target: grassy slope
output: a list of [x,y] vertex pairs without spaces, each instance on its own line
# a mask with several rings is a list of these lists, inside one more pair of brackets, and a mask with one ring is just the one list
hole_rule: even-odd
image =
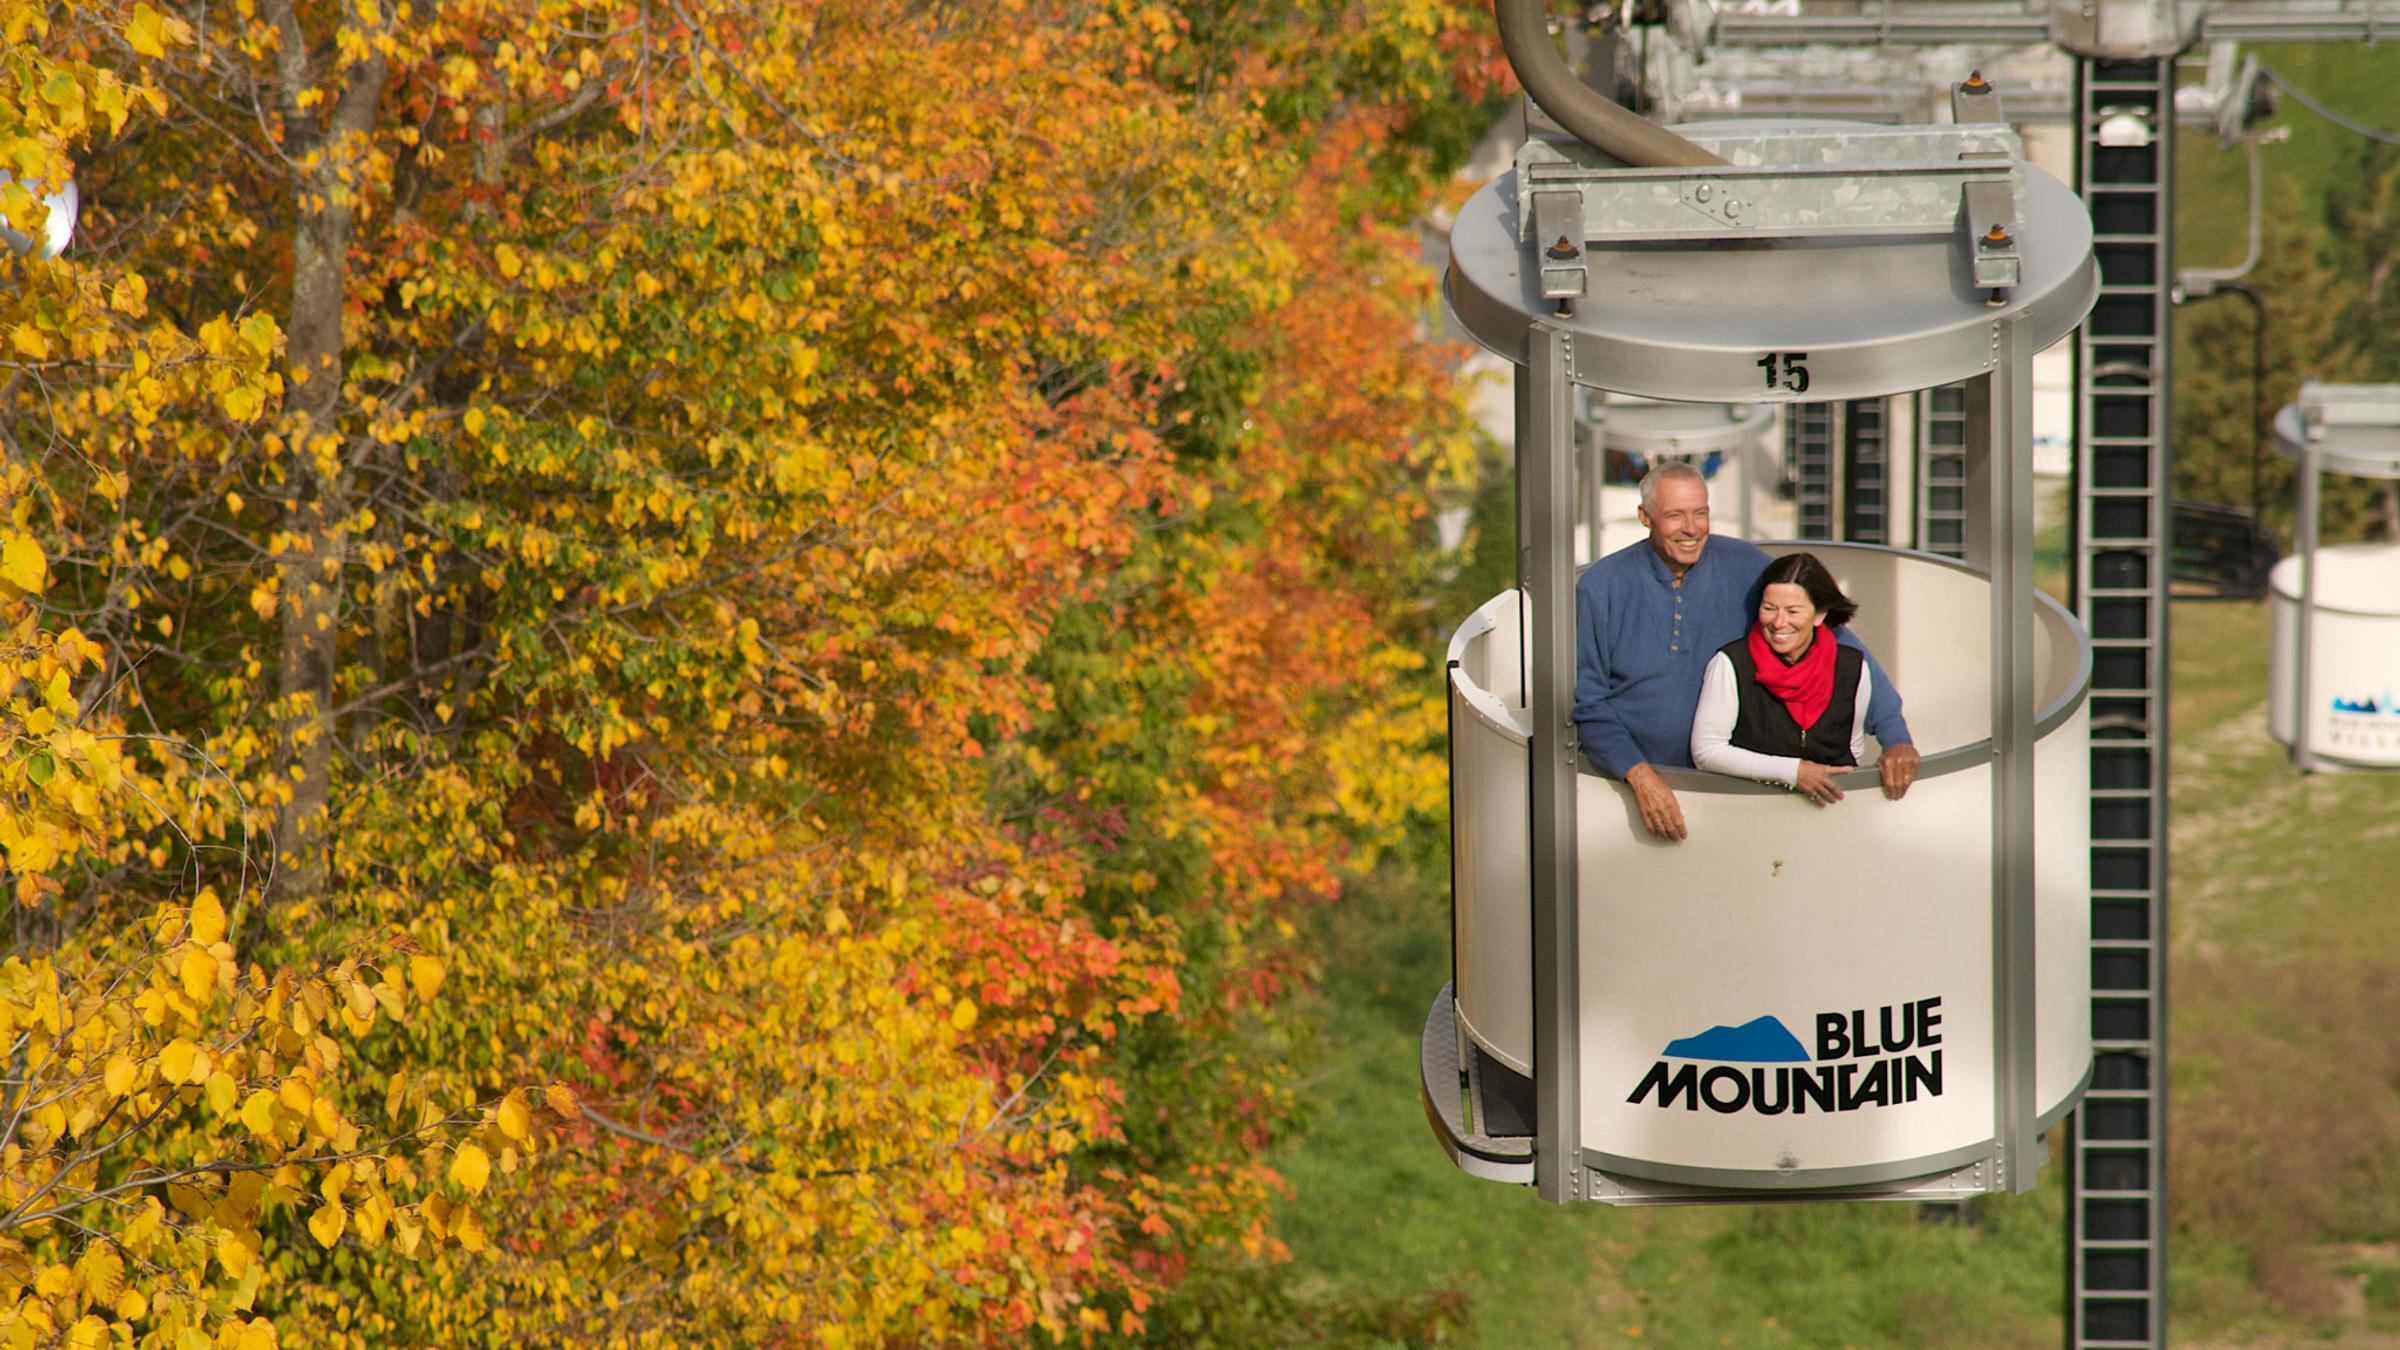
[[2267,612],[2263,604],[2183,604],[2176,607],[2171,912],[2173,1215],[2182,1243],[2170,1265],[2179,1324],[2188,1332],[2232,1339],[2250,1332],[2273,1344],[2294,1333],[2385,1338],[2400,1327],[2393,1254],[2380,1249],[2400,1235],[2400,1135],[2392,1086],[2400,1066],[2391,1035],[2400,1007],[2400,774],[2296,774],[2265,730]]

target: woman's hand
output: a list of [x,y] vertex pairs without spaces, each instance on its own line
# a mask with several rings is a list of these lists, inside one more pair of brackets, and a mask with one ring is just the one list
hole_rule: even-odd
[[1831,805],[1843,800],[1844,792],[1833,780],[1833,773],[1827,766],[1804,760],[1798,766],[1796,789],[1803,796],[1820,805]]

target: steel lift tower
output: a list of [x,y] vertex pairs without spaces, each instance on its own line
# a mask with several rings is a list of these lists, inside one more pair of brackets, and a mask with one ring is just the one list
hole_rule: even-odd
[[[2095,643],[2090,757],[2093,1083],[2081,1109],[2067,1121],[2067,1346],[2103,1350],[2166,1345],[2166,825],[2170,527],[2171,321],[2175,57],[2201,41],[2374,41],[2400,34],[2400,5],[2386,0],[2256,0],[2194,5],[2167,0],[2055,0],[2051,7],[1998,0],[1808,0],[1804,14],[1722,13],[1702,41],[1724,47],[2007,45],[2052,44],[2076,58],[2071,107],[2077,129],[2075,183],[2093,218],[2101,297],[2075,342],[2074,607]],[[1942,529],[1958,490],[1936,445],[1917,482],[1923,549],[1953,551]],[[1834,471],[1823,432],[1803,427],[1800,459],[1803,530]],[[1931,390],[1919,404],[1920,427],[1939,427],[1957,416]]]

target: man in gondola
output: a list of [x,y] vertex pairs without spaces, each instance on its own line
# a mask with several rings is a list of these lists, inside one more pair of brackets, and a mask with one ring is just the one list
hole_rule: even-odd
[[[1678,800],[1656,766],[1691,768],[1689,738],[1707,661],[1720,647],[1741,637],[1748,627],[1757,579],[1770,559],[1746,540],[1711,536],[1707,481],[1698,468],[1673,460],[1652,469],[1641,482],[1638,516],[1649,537],[1610,554],[1584,571],[1577,588],[1578,672],[1573,716],[1584,756],[1603,772],[1623,780],[1633,792],[1645,826],[1658,839],[1679,842],[1688,833]],[[1872,686],[1867,731],[1884,747],[1877,765],[1886,795],[1898,799],[1914,779],[1919,762],[1897,692],[1869,655]],[[1838,636],[1846,645],[1860,645],[1845,629]]]

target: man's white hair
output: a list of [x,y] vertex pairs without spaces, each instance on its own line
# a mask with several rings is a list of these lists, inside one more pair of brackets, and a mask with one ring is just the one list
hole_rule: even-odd
[[1687,460],[1669,459],[1660,462],[1648,471],[1640,481],[1638,488],[1641,507],[1646,511],[1652,508],[1657,491],[1668,480],[1687,478],[1701,485],[1706,491],[1706,478],[1700,469]]

